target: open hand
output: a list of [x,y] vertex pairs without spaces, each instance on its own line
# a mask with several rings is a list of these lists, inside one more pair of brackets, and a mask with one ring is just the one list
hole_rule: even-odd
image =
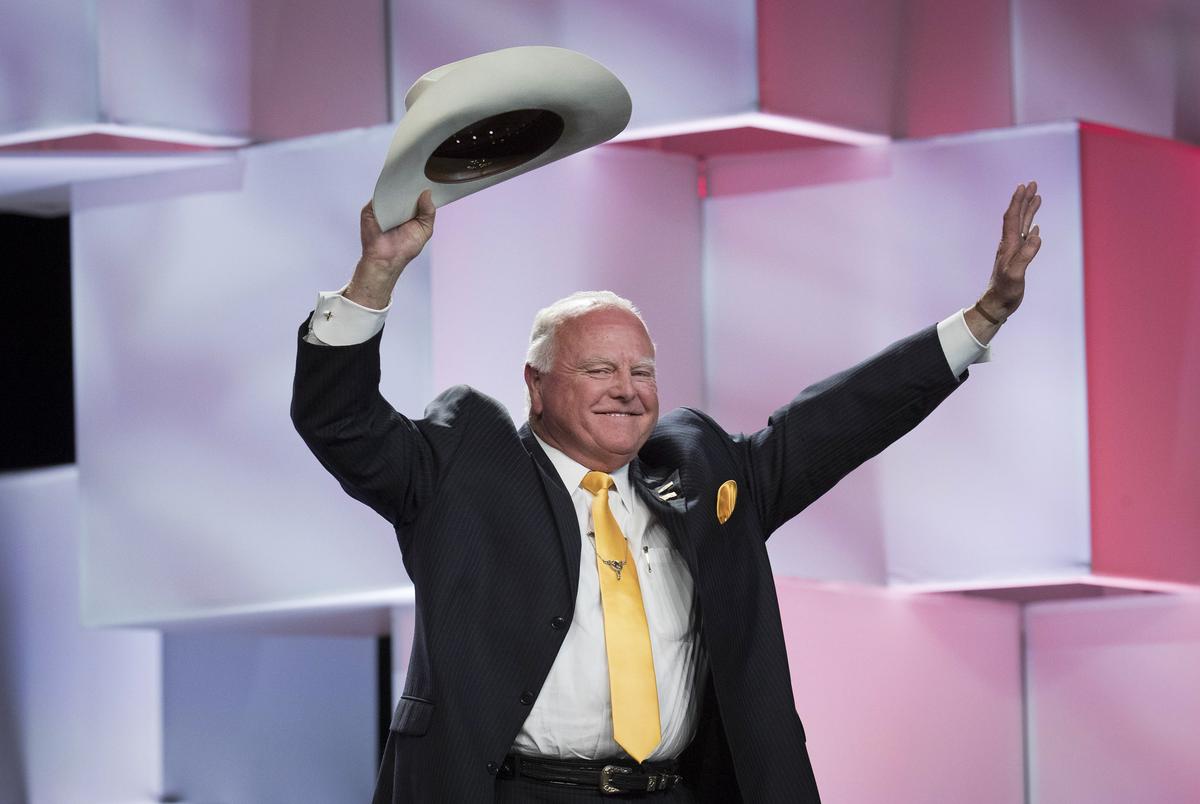
[[1037,193],[1037,183],[1032,181],[1027,185],[1018,185],[1003,218],[1002,234],[988,286],[977,305],[987,317],[1001,323],[1020,307],[1024,295],[1026,271],[1041,247],[1040,228],[1031,223],[1041,204],[1041,197]]

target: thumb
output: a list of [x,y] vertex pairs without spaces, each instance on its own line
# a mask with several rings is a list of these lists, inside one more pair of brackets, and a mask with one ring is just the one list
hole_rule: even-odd
[[436,210],[432,200],[431,189],[427,189],[422,192],[418,198],[415,219],[422,224],[425,228],[432,229],[434,222]]

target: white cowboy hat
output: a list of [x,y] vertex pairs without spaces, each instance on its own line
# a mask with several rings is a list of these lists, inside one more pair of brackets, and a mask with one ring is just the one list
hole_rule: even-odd
[[405,96],[406,113],[398,125],[374,193],[373,206],[381,228],[387,230],[413,217],[419,193],[430,187],[434,204],[438,207],[495,184],[610,139],[624,129],[631,115],[631,100],[623,84],[601,64],[579,53],[557,47],[523,46],[486,53],[438,67],[419,78]]

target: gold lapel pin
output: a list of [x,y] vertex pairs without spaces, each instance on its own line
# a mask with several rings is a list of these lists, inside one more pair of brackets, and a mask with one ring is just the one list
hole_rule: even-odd
[[727,480],[718,488],[716,510],[718,522],[723,525],[730,517],[735,509],[737,492],[737,483],[733,480]]

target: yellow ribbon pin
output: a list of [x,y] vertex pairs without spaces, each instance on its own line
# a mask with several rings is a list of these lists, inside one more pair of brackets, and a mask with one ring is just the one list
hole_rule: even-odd
[[737,483],[733,480],[727,480],[718,489],[716,510],[718,522],[723,525],[729,519],[733,512],[736,504],[737,488]]

